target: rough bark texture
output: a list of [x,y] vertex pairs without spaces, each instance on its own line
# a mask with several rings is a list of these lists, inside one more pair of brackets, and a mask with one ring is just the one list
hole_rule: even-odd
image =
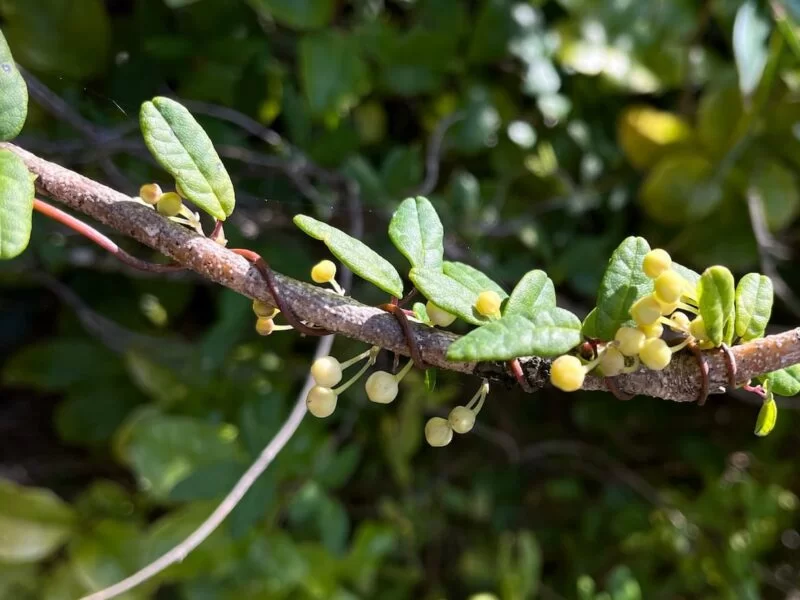
[[[272,302],[261,275],[245,259],[187,228],[171,222],[149,208],[132,201],[129,197],[81,175],[38,157],[10,143],[0,143],[0,147],[17,153],[37,177],[36,185],[38,192],[143,243],[204,277],[249,297]],[[402,331],[393,316],[379,309],[363,305],[351,298],[339,296],[325,289],[276,274],[282,293],[300,318],[342,335],[406,355],[408,351]],[[679,401],[696,401],[702,375],[692,353],[680,352],[665,370],[658,372],[643,370],[614,378],[617,388],[622,392]],[[737,383],[741,384],[758,375],[800,363],[800,328],[732,348],[738,366]],[[459,363],[446,361],[446,349],[457,337],[452,333],[414,324],[414,332],[424,360],[431,366],[481,376],[508,387],[519,385],[505,363]],[[548,386],[549,361],[534,357],[519,359],[525,377],[532,391]],[[715,350],[704,353],[710,366],[710,393],[721,393],[729,379],[723,352]],[[582,388],[589,390],[607,390],[604,378],[588,376]]]

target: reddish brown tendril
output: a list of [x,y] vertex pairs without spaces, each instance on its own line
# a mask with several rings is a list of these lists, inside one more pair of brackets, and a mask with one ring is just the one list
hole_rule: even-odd
[[404,336],[412,359],[417,367],[425,370],[427,366],[423,359],[414,335],[414,333],[405,311],[396,304],[388,303],[377,307],[388,312],[394,316],[401,328]]
[[743,390],[757,395],[763,399],[766,397],[766,392],[761,385],[752,386],[748,383],[741,387]]
[[604,381],[607,388],[618,400],[623,401],[630,401],[635,396],[621,390],[613,377],[605,377]]
[[527,393],[533,392],[533,388],[529,384],[526,378],[522,369],[521,364],[518,359],[512,359],[507,363],[512,373],[522,389]]
[[398,306],[403,306],[407,304],[418,292],[418,291],[414,286],[407,295],[393,303],[400,305]]
[[331,334],[332,332],[323,328],[313,327],[302,323],[280,293],[274,275],[265,260],[256,252],[246,249],[231,249],[232,252],[242,257],[251,262],[264,279],[267,285],[269,291],[278,307],[286,320],[294,329],[303,334],[313,336],[322,336]]
[[733,390],[736,386],[737,364],[735,358],[730,348],[726,344],[722,344],[721,349],[724,354],[728,378],[728,387]]
[[705,404],[709,391],[709,366],[702,351],[693,343],[688,345],[695,357],[701,372],[701,387],[697,397],[697,402],[698,406],[702,406]]
[[184,270],[183,266],[174,263],[168,264],[153,263],[136,258],[120,248],[115,242],[91,226],[55,207],[39,199],[34,199],[33,208],[42,214],[68,227],[96,244],[113,255],[123,263],[139,270],[158,273],[174,272]]

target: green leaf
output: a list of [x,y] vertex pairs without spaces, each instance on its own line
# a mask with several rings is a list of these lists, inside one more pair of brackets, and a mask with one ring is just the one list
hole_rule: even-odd
[[531,317],[513,314],[478,328],[459,339],[448,347],[447,360],[467,361],[508,360],[522,356],[535,356],[548,357],[563,354],[581,343],[581,322],[573,313],[558,307],[541,310]]
[[412,310],[416,319],[417,319],[423,323],[430,325],[431,321],[427,311],[426,303],[417,302],[412,305]]
[[438,270],[412,268],[408,277],[423,296],[444,310],[463,319],[469,323],[480,325],[492,320],[476,312],[475,305],[479,293],[468,287],[459,281]]
[[644,257],[650,250],[649,244],[642,237],[627,237],[612,254],[600,285],[595,315],[592,319],[590,336],[605,340],[613,340],[617,330],[621,327],[632,323],[629,312],[631,305],[639,298],[653,291],[653,282],[643,273],[642,266]]
[[494,291],[503,299],[507,298],[508,294],[496,283],[481,271],[467,264],[458,262],[445,261],[443,264],[443,270],[444,274],[471,290],[477,295],[484,291]]
[[541,310],[547,310],[556,306],[556,297],[553,283],[544,271],[538,270],[532,270],[525,274],[514,288],[504,308],[504,316],[516,314],[531,317]]
[[240,456],[236,428],[230,425],[214,425],[191,417],[162,415],[148,412],[136,416],[118,432],[115,446],[119,458],[134,471],[142,488],[157,500],[165,500],[176,485],[202,466],[224,461],[236,461]]
[[309,30],[322,28],[328,24],[333,16],[336,5],[335,0],[250,0],[250,4],[260,15],[274,18],[280,25],[300,30]]
[[[15,257],[24,251],[30,240],[34,194],[34,177],[28,170],[22,159],[9,150],[0,149],[0,260],[7,260]],[[0,89],[0,103],[2,93]]]
[[71,507],[47,489],[20,486],[11,481],[0,478],[0,561],[11,563],[23,563],[40,561],[55,552],[74,532],[76,517]]
[[172,175],[183,194],[199,208],[219,220],[225,220],[234,210],[235,196],[232,182],[209,137],[185,107],[169,98],[155,97],[151,102],[143,102],[140,113],[140,124],[146,145],[156,160]]
[[777,162],[769,161],[758,165],[751,175],[751,184],[758,192],[763,208],[765,218],[770,231],[779,231],[790,225],[797,216],[800,209],[800,196],[794,174],[788,169]]
[[776,423],[778,410],[777,404],[770,394],[767,400],[762,405],[758,414],[754,432],[757,436],[762,437],[766,436],[773,430]]
[[0,141],[10,140],[17,136],[23,127],[27,116],[28,98],[27,86],[18,69],[1,30],[0,32]]
[[336,115],[348,112],[370,88],[368,68],[360,55],[359,49],[353,39],[335,31],[327,31],[304,36],[299,43],[299,59],[300,77],[312,114],[317,116]]
[[389,237],[397,248],[409,261],[413,267],[436,269],[442,268],[443,262],[443,226],[432,204],[426,197],[404,199],[393,216],[389,225]]
[[389,196],[403,196],[419,186],[423,179],[424,171],[422,155],[419,147],[401,146],[394,146],[387,154],[380,168],[380,175],[382,187]]
[[108,68],[111,45],[111,24],[103,0],[13,0],[3,0],[0,4],[0,15],[3,21],[3,29],[9,45],[13,48],[17,62],[38,73],[56,76],[68,80],[80,80],[102,74]]
[[743,97],[747,98],[754,92],[759,83],[768,59],[768,39],[771,27],[769,18],[760,12],[757,3],[753,0],[749,0],[740,6],[735,17],[732,42],[735,61],[739,77],[739,87]]
[[[699,313],[703,320],[709,340],[716,346],[732,341],[726,337],[726,328],[730,322],[735,320],[735,287],[733,275],[726,267],[717,266],[707,268],[701,276],[698,286]],[[731,335],[734,328],[730,328]]]
[[675,271],[680,275],[693,286],[696,286],[699,282],[700,278],[700,274],[693,270],[677,263],[673,262],[671,268]]
[[736,289],[735,304],[735,332],[744,342],[763,337],[771,315],[773,300],[773,286],[769,277],[755,273],[747,273],[739,282]]
[[389,262],[363,243],[338,229],[305,215],[296,215],[293,220],[296,225],[308,235],[323,242],[333,254],[357,275],[397,298],[401,298],[403,294],[403,286],[401,278],[397,271]]
[[788,397],[797,395],[800,391],[800,365],[793,365],[793,366],[766,374],[762,379],[770,388],[772,392],[778,395]]
[[427,392],[433,392],[436,387],[438,370],[434,368],[429,368],[425,370],[424,384],[425,382],[425,388]]

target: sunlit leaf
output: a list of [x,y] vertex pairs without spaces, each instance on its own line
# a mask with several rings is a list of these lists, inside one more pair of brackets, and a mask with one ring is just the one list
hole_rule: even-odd
[[22,159],[9,150],[0,149],[0,260],[12,259],[22,253],[28,245],[31,233],[34,192],[34,177],[28,170]]
[[28,100],[27,86],[22,76],[18,70],[16,64],[4,37],[0,30],[0,141],[9,140],[17,136],[24,125],[27,116]]
[[444,310],[461,318],[469,323],[478,325],[488,322],[489,318],[479,314],[475,309],[475,304],[480,292],[472,289],[455,279],[438,270],[412,268],[409,277],[417,289],[429,300]]
[[397,248],[409,261],[413,267],[436,269],[442,267],[444,250],[443,245],[443,229],[442,224],[431,202],[423,197],[405,199],[393,215],[389,225],[389,237]]
[[445,261],[443,264],[443,270],[444,274],[471,290],[477,295],[485,291],[494,291],[503,299],[507,298],[508,294],[495,282],[483,272],[471,266],[461,262]]
[[763,378],[769,384],[770,388],[775,394],[788,397],[800,394],[800,365],[795,365],[790,367],[766,374]]
[[553,283],[544,271],[538,270],[533,270],[526,273],[514,288],[504,308],[504,316],[516,314],[531,317],[541,310],[547,310],[556,306],[556,297]]
[[731,341],[725,333],[732,330],[729,325],[735,318],[735,287],[733,275],[726,267],[714,266],[705,270],[699,280],[698,289],[699,313],[703,320],[708,338],[716,347],[725,342],[730,345]]
[[362,242],[350,236],[338,229],[305,215],[298,215],[293,218],[295,224],[308,235],[322,241],[328,247],[332,254],[340,260],[358,276],[372,283],[386,292],[398,298],[402,297],[403,293],[402,279],[394,267],[386,260]]
[[224,220],[232,213],[235,205],[235,196],[232,182],[209,137],[185,107],[171,99],[156,96],[151,102],[142,103],[140,114],[140,124],[146,145],[154,157],[174,178],[182,193],[198,207],[217,219]]
[[53,553],[75,532],[76,516],[71,507],[50,491],[45,489],[20,486],[11,481],[0,478],[0,561],[11,563],[22,563],[39,561]]
[[763,337],[771,315],[773,300],[773,286],[769,277],[755,273],[749,273],[741,278],[736,288],[735,305],[735,332],[744,342]]
[[678,145],[689,143],[692,138],[692,129],[681,117],[669,112],[642,105],[633,105],[626,108],[621,114],[618,120],[617,131],[619,143],[630,163],[639,169],[646,169],[652,166],[672,148]]
[[627,237],[612,254],[600,285],[595,312],[589,327],[584,325],[586,335],[605,340],[613,340],[617,330],[621,327],[633,323],[629,313],[632,305],[637,299],[653,291],[653,282],[642,271],[642,262],[650,247],[645,239],[638,237]]
[[771,396],[762,404],[758,414],[754,432],[757,436],[762,437],[767,435],[774,429],[777,419],[778,409],[777,404]]
[[449,346],[447,356],[448,360],[467,361],[508,360],[523,356],[535,356],[548,357],[560,355],[575,347],[582,341],[580,320],[573,313],[558,307],[554,307],[547,309],[543,309],[529,317],[513,314],[478,328],[457,340]]

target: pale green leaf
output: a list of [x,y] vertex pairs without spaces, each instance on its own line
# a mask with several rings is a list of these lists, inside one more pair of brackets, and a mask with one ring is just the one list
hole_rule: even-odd
[[643,273],[642,266],[644,257],[651,248],[645,239],[638,237],[627,237],[612,254],[602,279],[598,295],[596,310],[591,322],[591,331],[587,328],[587,335],[604,340],[613,340],[619,327],[632,324],[629,312],[631,305],[639,298],[653,291],[653,282]]
[[735,319],[735,288],[733,275],[726,267],[714,266],[705,270],[701,276],[698,286],[699,313],[702,318],[710,342],[717,346],[724,342],[730,343],[728,333],[733,334],[732,323]]
[[760,11],[755,0],[748,0],[739,7],[734,22],[732,43],[735,61],[739,77],[739,87],[743,97],[749,97],[756,89],[760,81],[768,60],[768,39],[771,27],[770,19]]
[[538,270],[532,270],[525,274],[514,288],[504,308],[504,316],[516,314],[524,316],[532,316],[541,310],[547,310],[556,306],[556,297],[553,283],[544,271]]
[[40,561],[54,552],[75,532],[76,516],[71,507],[47,489],[20,486],[11,481],[0,478],[0,561],[11,563],[23,563]]
[[443,266],[443,270],[444,274],[471,290],[477,295],[485,291],[493,291],[499,295],[501,299],[507,298],[508,294],[494,281],[482,272],[467,264],[459,262],[444,261]]
[[773,430],[776,423],[778,410],[777,404],[774,399],[770,396],[762,405],[759,411],[754,431],[755,435],[762,437],[767,435]]
[[31,233],[33,204],[35,190],[33,181],[34,177],[28,170],[22,159],[9,150],[0,149],[0,259],[5,260],[14,258],[24,251],[29,242]]
[[402,297],[403,291],[402,279],[394,267],[386,260],[362,242],[327,224],[305,215],[296,215],[293,220],[296,225],[308,235],[322,241],[336,257],[357,275],[375,285],[384,291],[398,298]]
[[22,76],[18,70],[16,64],[4,37],[0,30],[0,141],[10,140],[17,136],[24,125],[27,116],[28,98],[27,86]]
[[769,277],[755,273],[747,273],[739,282],[736,289],[735,306],[736,315],[735,320],[735,332],[744,342],[763,337],[771,315],[773,300],[773,286]]
[[443,263],[443,226],[431,202],[423,197],[405,199],[394,214],[389,225],[389,237],[397,248],[409,261],[413,267],[436,269],[441,268]]
[[508,360],[523,356],[551,357],[563,354],[581,343],[581,322],[573,313],[558,307],[540,310],[530,317],[515,314],[509,315],[476,329],[454,342],[448,349],[447,356],[449,360],[467,361]]
[[232,182],[209,137],[185,107],[171,99],[156,96],[153,101],[143,103],[140,112],[140,124],[146,145],[154,157],[174,178],[182,193],[198,207],[217,219],[223,220],[232,213],[235,205],[235,196]]
[[787,397],[794,396],[800,393],[800,365],[793,365],[793,366],[766,374],[762,379],[770,387],[771,391],[778,395]]
[[469,323],[478,325],[489,322],[489,318],[479,314],[475,309],[475,304],[479,293],[442,272],[437,270],[412,268],[410,272],[409,277],[417,289],[429,300],[444,310],[463,319]]

